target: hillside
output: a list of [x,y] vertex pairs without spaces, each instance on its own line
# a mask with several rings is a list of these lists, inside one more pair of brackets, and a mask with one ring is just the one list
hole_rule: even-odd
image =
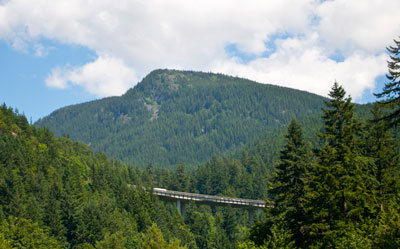
[[243,79],[217,74],[168,70],[155,70],[133,88],[120,97],[111,97],[59,109],[36,123],[38,127],[48,126],[58,137],[68,135],[72,140],[84,142],[96,151],[104,151],[107,155],[138,166],[144,166],[151,163],[161,167],[169,167],[181,162],[191,165],[206,161],[213,155],[219,155],[236,149],[250,142],[260,134],[286,125],[294,117],[300,120],[310,115],[320,112],[324,98],[307,92],[277,86],[262,84]]
[[[47,129],[38,129],[29,125],[25,117],[15,113],[4,105],[0,109],[0,248],[143,248],[146,242],[142,237],[154,238],[145,232],[156,222],[164,232],[164,236],[178,236],[176,224],[182,223],[178,216],[163,206],[143,190],[130,188],[128,184],[140,184],[137,173],[130,167],[111,161],[102,153],[94,155],[88,146],[65,138],[58,139]],[[173,224],[168,220],[175,220]]]
[[136,169],[109,159],[102,152],[93,154],[90,148],[84,144],[72,141],[68,138],[57,138],[46,128],[37,128],[30,125],[24,116],[3,105],[0,109],[0,248],[94,248],[98,249],[113,248],[154,248],[149,245],[156,245],[160,248],[186,248],[191,249],[214,248],[236,248],[237,243],[245,240],[250,226],[248,211],[229,207],[213,207],[193,204],[186,206],[185,221],[178,212],[174,202],[162,202],[139,186],[157,186],[175,190],[254,198],[266,196],[266,167],[255,158],[250,157],[243,161],[214,158],[203,166],[194,171],[186,171],[185,166],[180,164],[175,171],[156,168]]

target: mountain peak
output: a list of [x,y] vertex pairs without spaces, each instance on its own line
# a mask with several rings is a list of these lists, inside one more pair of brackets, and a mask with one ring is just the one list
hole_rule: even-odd
[[300,119],[319,112],[325,98],[313,94],[292,89],[262,84],[239,78],[217,74],[187,71],[160,69],[150,73],[137,85],[121,97],[106,98],[61,109],[37,122],[37,126],[48,126],[58,137],[67,134],[73,139],[90,144],[93,149],[106,152],[109,156],[140,166],[153,163],[163,167],[169,167],[181,162],[191,165],[206,161],[213,154],[218,155],[231,151],[250,142],[260,134],[287,124],[294,117]]

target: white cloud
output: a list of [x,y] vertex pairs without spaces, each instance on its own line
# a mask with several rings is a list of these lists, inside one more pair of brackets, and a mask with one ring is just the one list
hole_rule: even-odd
[[400,1],[382,0],[354,1],[340,0],[322,2],[316,10],[316,14],[321,17],[320,23],[318,30],[327,46],[336,49],[340,49],[350,54],[354,50],[362,49],[371,53],[380,53],[393,39],[400,37]]
[[63,89],[67,88],[68,84],[69,77],[68,76],[68,71],[64,69],[64,70],[60,68],[56,67],[58,68],[54,68],[51,73],[47,78],[45,81],[47,86],[56,88]]
[[346,58],[343,62],[338,62],[327,57],[323,49],[317,46],[318,38],[316,34],[313,34],[309,37],[301,38],[293,38],[277,41],[278,50],[267,58],[262,58],[256,59],[247,64],[242,64],[234,60],[229,61],[223,60],[215,64],[214,67],[218,71],[241,77],[254,79],[260,82],[276,84],[293,88],[304,90],[326,96],[335,81],[344,86],[347,92],[352,95],[353,99],[360,100],[361,96],[366,90],[374,88],[374,83],[376,76],[386,73],[386,57],[383,53],[377,56],[360,53],[354,53]]
[[106,56],[101,56],[95,61],[87,64],[81,67],[69,68],[54,68],[46,80],[47,86],[63,89],[67,88],[69,84],[77,85],[82,87],[90,93],[100,97],[120,95],[122,94],[138,80],[133,70],[127,67],[122,60],[105,55]]
[[[221,0],[217,1],[177,0],[122,0],[117,2],[109,0],[86,1],[82,0],[35,1],[23,0],[9,0],[0,5],[0,38],[9,41],[18,49],[26,49],[27,44],[38,44],[42,38],[53,39],[63,43],[85,46],[101,55],[97,60],[79,68],[65,69],[54,69],[47,79],[47,84],[60,87],[76,84],[90,92],[102,96],[120,93],[136,83],[137,79],[157,68],[169,68],[214,71],[238,75],[257,80],[306,90],[325,95],[336,78],[356,99],[366,90],[374,88],[374,78],[386,71],[386,65],[383,54],[384,48],[400,35],[400,2],[396,0],[337,0],[333,1],[301,0]],[[235,44],[240,52],[253,54],[255,59],[245,64],[236,58],[232,58],[225,50],[226,44]],[[263,53],[268,52],[265,42],[273,42],[277,49],[267,58],[262,57]],[[100,67],[107,63],[114,65],[123,65],[125,76],[118,75],[116,67]],[[344,56],[342,63],[329,58],[336,51]],[[275,34],[289,34],[288,38],[271,40]],[[115,82],[115,91],[103,90],[111,88],[111,82]],[[89,73],[97,70],[97,74]]]

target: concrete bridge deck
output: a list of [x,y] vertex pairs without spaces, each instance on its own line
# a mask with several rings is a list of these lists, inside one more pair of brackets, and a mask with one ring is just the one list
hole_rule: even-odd
[[235,207],[247,209],[259,209],[265,207],[265,201],[261,200],[257,200],[238,198],[226,197],[210,195],[191,193],[185,192],[175,191],[159,188],[153,188],[153,193],[158,196],[162,199],[167,200],[173,201],[188,202],[192,201],[199,202],[199,204],[213,205],[216,206],[218,205],[221,206],[229,205]]

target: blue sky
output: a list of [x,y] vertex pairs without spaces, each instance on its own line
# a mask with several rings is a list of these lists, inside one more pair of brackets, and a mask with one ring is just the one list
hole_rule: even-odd
[[52,48],[48,55],[42,57],[36,56],[30,53],[14,50],[6,42],[0,42],[0,52],[1,56],[0,65],[0,83],[1,87],[0,96],[0,101],[13,108],[17,108],[20,113],[24,113],[28,119],[34,121],[49,114],[53,111],[64,106],[89,101],[99,97],[88,93],[76,86],[63,90],[46,86],[45,80],[51,69],[61,64],[82,65],[93,59],[94,53],[88,49],[79,46],[58,44],[57,42],[51,42],[47,43]]
[[332,83],[337,79],[358,104],[375,101],[372,92],[380,92],[385,81],[387,55],[384,50],[400,33],[400,0],[386,0],[385,5],[373,0],[347,1],[343,0],[325,1],[301,0],[295,2],[288,0],[277,1],[259,0],[250,1],[222,0],[217,2],[209,0],[200,1],[188,0],[184,2],[170,0],[162,1],[119,1],[100,0],[90,3],[82,0],[49,2],[43,1],[11,0],[0,3],[0,102],[15,108],[34,121],[61,107],[109,96],[121,95],[154,69],[161,68],[218,72],[250,79],[263,83],[270,83],[304,90],[326,96]]

